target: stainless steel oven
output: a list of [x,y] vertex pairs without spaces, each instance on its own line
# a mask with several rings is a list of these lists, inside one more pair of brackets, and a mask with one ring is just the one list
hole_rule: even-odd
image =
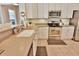
[[60,39],[61,35],[61,27],[49,27],[49,38],[54,39]]

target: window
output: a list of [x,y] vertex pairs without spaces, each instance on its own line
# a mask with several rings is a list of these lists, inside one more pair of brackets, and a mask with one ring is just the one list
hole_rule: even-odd
[[18,22],[16,22],[16,18],[14,10],[9,9],[8,11],[9,13],[9,18],[12,25],[14,25]]

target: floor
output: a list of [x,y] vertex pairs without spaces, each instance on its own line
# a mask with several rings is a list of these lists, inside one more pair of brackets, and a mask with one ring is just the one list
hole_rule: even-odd
[[37,45],[40,46],[46,46],[47,54],[49,56],[79,56],[79,42],[76,42],[72,40],[62,40],[67,44],[65,45],[48,45],[48,44],[47,40],[39,40],[39,42],[42,42]]
[[[37,45],[39,47],[41,46],[41,47],[46,47],[47,56],[79,56],[79,42],[73,41],[73,40],[69,40],[67,39],[67,40],[63,40],[66,43],[66,45],[48,45],[48,43],[46,39],[40,39],[38,40],[38,44]],[[12,48],[10,48],[11,51],[13,51],[13,48],[15,49],[17,46],[12,47],[12,45],[7,45],[12,42],[15,41],[13,37],[11,38],[11,40],[10,40],[9,39],[2,43],[2,47],[4,48],[6,46],[7,49],[8,49],[7,51],[10,49],[8,47],[12,47]],[[19,47],[22,48],[20,51],[24,52],[23,51],[25,52],[24,50],[22,50],[27,45],[23,43],[23,42],[25,42],[26,39],[21,39],[19,38],[16,42],[12,43],[13,45],[16,45],[14,43],[17,43],[18,42],[18,40],[21,41],[20,43],[17,44],[20,44],[20,46]],[[29,38],[27,43],[31,41],[29,41]],[[5,42],[8,42],[8,43],[5,43]],[[0,47],[1,47],[1,44],[0,44]],[[18,49],[17,51],[19,51]],[[12,40],[14,40],[12,41]],[[23,44],[21,45],[21,44]],[[22,46],[22,45],[24,45]],[[7,46],[9,46],[7,47]],[[14,47],[16,47],[14,48]],[[11,55],[9,54],[9,55]],[[22,40],[22,41],[21,40]],[[22,42],[22,43],[21,42]],[[3,46],[4,45],[4,46]],[[24,46],[24,47],[23,46]],[[22,47],[23,47],[23,48]],[[0,50],[1,51],[1,50]],[[2,50],[3,51],[3,50]],[[2,53],[2,52],[1,52]]]

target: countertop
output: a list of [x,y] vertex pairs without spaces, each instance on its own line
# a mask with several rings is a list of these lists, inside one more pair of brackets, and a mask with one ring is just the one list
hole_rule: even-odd
[[[39,23],[35,24],[36,26],[43,27],[48,27],[46,26],[51,27],[46,23]],[[61,26],[54,26],[57,27],[74,27],[74,25],[63,25]],[[52,27],[54,27],[53,25]]]
[[4,28],[0,28],[0,33],[10,30],[12,30],[12,28],[10,27],[6,27]]
[[18,37],[15,35],[12,36],[4,41],[5,42],[0,43],[0,49],[6,50],[0,55],[5,56],[25,56],[26,55],[27,56],[30,49],[31,45],[33,42],[34,35],[33,35],[30,37]]

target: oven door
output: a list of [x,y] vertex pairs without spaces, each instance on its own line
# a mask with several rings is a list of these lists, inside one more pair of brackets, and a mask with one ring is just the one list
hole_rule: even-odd
[[61,36],[61,28],[57,27],[50,27],[49,30],[49,36]]

